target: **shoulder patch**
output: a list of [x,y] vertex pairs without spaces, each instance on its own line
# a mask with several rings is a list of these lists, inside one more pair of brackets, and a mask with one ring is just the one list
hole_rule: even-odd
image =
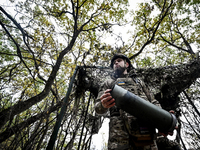
[[125,82],[121,81],[122,82],[118,82],[118,85],[125,85]]

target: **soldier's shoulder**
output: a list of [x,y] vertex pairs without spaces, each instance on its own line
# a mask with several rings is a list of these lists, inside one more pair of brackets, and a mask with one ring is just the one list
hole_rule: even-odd
[[107,78],[104,83],[106,86],[111,87],[115,81],[115,80],[111,78]]
[[109,77],[107,78],[105,78],[101,81],[103,81],[101,84],[101,88],[109,89],[111,86],[112,88],[112,86],[115,81],[115,80]]

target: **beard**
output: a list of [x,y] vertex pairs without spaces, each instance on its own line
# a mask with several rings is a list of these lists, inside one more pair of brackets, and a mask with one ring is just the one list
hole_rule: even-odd
[[126,68],[125,66],[123,67],[120,66],[114,70],[114,72],[115,76],[119,76],[118,77],[122,75],[124,72]]

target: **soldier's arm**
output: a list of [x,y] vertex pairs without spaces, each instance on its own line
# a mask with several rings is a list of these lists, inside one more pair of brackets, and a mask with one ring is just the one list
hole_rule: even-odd
[[109,83],[107,80],[100,88],[97,99],[96,98],[95,108],[95,112],[98,114],[103,114],[107,113],[107,112],[109,108],[114,106],[115,105],[114,101],[115,101],[112,97],[110,93],[111,89],[108,88],[110,88]]
[[95,111],[97,114],[103,114],[107,113],[108,109],[109,108],[104,108],[101,102],[101,98],[100,100],[101,95],[105,92],[104,91],[100,91],[98,94],[98,96],[96,100],[95,107],[94,105]]

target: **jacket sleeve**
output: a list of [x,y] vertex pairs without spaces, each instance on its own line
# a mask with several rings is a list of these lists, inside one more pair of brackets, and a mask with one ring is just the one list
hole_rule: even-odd
[[108,108],[104,108],[102,105],[100,98],[106,89],[110,89],[111,87],[111,82],[113,81],[109,80],[107,80],[100,86],[97,98],[95,104],[94,108],[96,113],[100,115],[102,115],[108,112],[109,109]]

